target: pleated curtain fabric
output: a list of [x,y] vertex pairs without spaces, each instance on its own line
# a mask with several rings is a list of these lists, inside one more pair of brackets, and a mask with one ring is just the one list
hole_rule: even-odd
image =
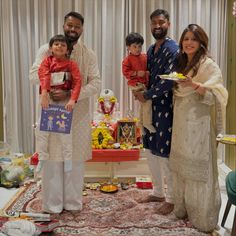
[[[108,88],[113,90],[119,102],[120,114],[125,115],[128,110],[132,110],[137,116],[139,108],[138,104],[132,96],[122,75],[121,68],[122,59],[126,56],[125,37],[130,31],[136,31],[143,35],[145,41],[143,48],[145,52],[154,41],[150,31],[150,13],[158,8],[163,8],[169,11],[171,25],[169,31],[169,36],[178,41],[183,30],[189,23],[196,23],[202,26],[209,35],[211,55],[219,64],[226,79],[226,67],[225,63],[226,53],[227,0],[216,0],[212,1],[198,0],[102,0],[0,0],[0,23],[2,70],[4,113],[4,138],[11,146],[14,151],[30,153],[34,151],[34,132],[33,125],[38,119],[38,87],[30,84],[28,76],[30,68],[34,60],[36,51],[42,44],[47,43],[52,36],[59,33],[63,33],[63,26],[64,16],[70,11],[77,11],[85,17],[84,32],[82,38],[86,45],[94,50],[97,55],[102,82],[102,88]],[[97,96],[91,102],[91,111],[92,113]]]

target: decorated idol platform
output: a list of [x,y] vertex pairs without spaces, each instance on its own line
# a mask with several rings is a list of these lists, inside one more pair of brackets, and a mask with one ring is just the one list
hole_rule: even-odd
[[92,124],[92,140],[93,156],[91,161],[99,162],[100,161],[102,162],[107,161],[112,162],[127,161],[138,160],[139,158],[140,149],[142,149],[141,136],[141,128],[139,127],[138,118],[133,116],[131,112],[122,117],[118,108],[118,102],[112,90],[108,89],[104,89],[101,93],[97,101],[96,107],[96,111],[94,113],[94,118]]

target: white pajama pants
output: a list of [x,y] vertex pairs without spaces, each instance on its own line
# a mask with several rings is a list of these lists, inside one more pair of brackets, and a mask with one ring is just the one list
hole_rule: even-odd
[[72,170],[68,172],[64,172],[64,162],[62,161],[49,160],[45,160],[43,165],[42,174],[42,210],[49,213],[60,213],[63,209],[68,210],[82,210],[82,196],[84,181],[84,162],[78,161],[72,161]]
[[[164,197],[166,198],[166,202],[173,203],[172,182],[172,175],[169,166],[169,158],[162,157],[152,154],[150,150],[144,150],[148,153],[146,155],[150,171],[152,176],[153,190],[153,195],[161,198]],[[167,189],[165,189],[165,182],[167,186]]]

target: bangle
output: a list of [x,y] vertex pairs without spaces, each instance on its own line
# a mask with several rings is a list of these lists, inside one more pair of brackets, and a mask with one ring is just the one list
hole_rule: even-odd
[[194,89],[194,90],[198,90],[200,86],[200,84],[198,84]]

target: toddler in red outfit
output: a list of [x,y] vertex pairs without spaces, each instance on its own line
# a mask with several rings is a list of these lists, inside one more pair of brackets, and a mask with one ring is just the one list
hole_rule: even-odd
[[[128,84],[129,88],[133,91],[145,91],[148,84],[149,77],[149,73],[147,70],[147,55],[142,52],[142,47],[144,40],[142,36],[138,33],[130,33],[126,38],[126,44],[128,52],[128,56],[123,60],[122,65],[122,70],[124,77],[128,80]],[[157,132],[152,124],[152,103],[150,99],[145,102],[140,104],[141,105],[140,110],[140,120],[141,124],[151,132],[153,133]]]
[[[70,45],[64,35],[57,35],[50,39],[49,47],[51,55],[45,58],[40,65],[38,72],[39,77],[40,81],[40,101],[42,109],[46,109],[49,107],[49,103],[52,104],[56,104],[65,106],[66,110],[70,112],[72,111],[79,96],[81,88],[81,78],[80,71],[76,62],[73,61],[68,58],[69,48]],[[53,133],[42,131],[37,127],[35,132],[36,136],[36,151],[39,156],[39,164],[37,168],[36,172],[40,171],[43,165],[43,160],[48,160],[49,156],[48,151],[51,148],[57,148],[55,147],[48,147],[48,140],[51,135],[57,135],[59,139],[58,145],[62,146],[63,155],[64,167],[64,171],[68,172],[72,170],[72,129],[70,134],[58,133]],[[70,98],[60,101],[55,101],[51,99],[49,95],[51,90],[66,90],[71,94]]]
[[49,102],[49,93],[52,89],[54,90],[59,89],[71,91],[71,97],[69,101],[65,104],[65,108],[69,111],[72,111],[77,100],[78,99],[81,87],[81,78],[79,69],[76,63],[68,58],[67,56],[69,49],[69,45],[64,35],[57,35],[50,39],[49,45],[52,55],[44,59],[41,64],[38,71],[40,82],[41,104],[42,108],[48,108]]

